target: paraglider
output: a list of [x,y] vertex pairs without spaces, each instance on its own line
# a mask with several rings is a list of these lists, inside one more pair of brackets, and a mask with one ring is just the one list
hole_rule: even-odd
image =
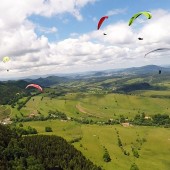
[[108,35],[105,33],[103,33],[103,35]]
[[129,21],[129,25],[128,23],[129,27],[135,20],[137,18],[141,15],[143,15],[147,17],[147,19],[151,19],[152,17],[151,13],[147,11],[142,11],[144,12],[139,12],[133,15],[131,19]]
[[[10,61],[10,57],[6,56],[5,57],[4,56],[2,60],[5,64],[6,63]],[[10,69],[7,69],[7,73],[9,70]]]
[[42,86],[41,88],[39,85],[35,84],[30,84],[28,85],[27,85],[25,89],[29,88],[27,87],[32,87],[36,88],[41,92],[43,92]]
[[145,54],[145,58],[148,54],[158,51],[165,51],[163,50],[167,51],[165,50],[170,50],[170,48],[160,48],[153,50]]
[[[149,51],[150,52],[146,53],[144,57],[145,57],[149,54],[155,52],[159,51],[157,52],[162,51],[170,50],[170,48],[157,48],[157,49]],[[159,73],[160,75],[162,72],[160,68]]]
[[103,17],[99,19],[101,20],[99,20],[97,29],[99,30],[101,26],[105,19],[108,19],[108,16],[103,16]]
[[2,61],[5,63],[10,61],[10,58],[8,56],[4,56],[6,57],[3,57]]
[[139,37],[138,40],[142,40],[144,39]]

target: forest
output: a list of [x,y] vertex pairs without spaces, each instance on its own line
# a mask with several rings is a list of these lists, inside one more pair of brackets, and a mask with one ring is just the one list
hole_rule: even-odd
[[14,170],[19,169],[26,170],[24,169],[31,170],[43,170],[53,168],[67,170],[80,169],[85,170],[89,169],[94,170],[101,170],[101,168],[95,165],[89,160],[84,157],[81,152],[77,150],[64,139],[60,137],[56,136],[39,135],[31,136],[26,136],[22,137],[22,135],[18,133],[13,129],[7,126],[0,125],[0,169],[6,170],[9,169]]

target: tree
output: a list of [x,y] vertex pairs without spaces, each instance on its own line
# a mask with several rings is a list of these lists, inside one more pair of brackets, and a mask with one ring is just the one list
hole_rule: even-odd
[[134,157],[139,158],[139,154],[137,150],[134,148],[132,148],[132,150]]
[[138,166],[134,163],[133,165],[132,163],[130,170],[139,170]]
[[29,134],[37,134],[38,133],[36,129],[29,126],[28,125],[28,130],[27,130]]
[[23,124],[21,123],[19,123],[19,127],[23,127]]
[[105,162],[110,162],[111,160],[110,156],[106,148],[104,146],[104,153],[103,158]]
[[52,132],[52,128],[50,127],[45,127],[45,132]]
[[118,146],[121,147],[122,147],[122,143],[119,137],[118,138]]
[[106,162],[110,162],[111,160],[110,156],[108,152],[105,152],[103,156],[104,161]]
[[[0,169],[21,170],[40,170],[51,169],[55,167],[63,169],[67,169],[96,170],[101,170],[101,168],[96,166],[89,160],[84,157],[81,152],[75,149],[73,145],[69,144],[66,140],[60,137],[52,135],[36,135],[24,136],[22,137],[17,135],[15,128],[11,129],[7,126],[0,125]],[[19,128],[22,129],[24,128]]]

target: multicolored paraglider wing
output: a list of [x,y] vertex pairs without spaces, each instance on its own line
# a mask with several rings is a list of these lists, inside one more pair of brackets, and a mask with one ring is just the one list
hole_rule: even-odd
[[32,87],[36,88],[40,91],[43,92],[42,86],[41,88],[39,85],[35,84],[30,84],[28,85],[27,85],[25,89],[29,88],[27,87]]
[[3,57],[2,61],[5,63],[11,60],[10,59],[8,56],[4,56],[6,57]]
[[103,16],[103,17],[99,19],[101,20],[99,20],[97,29],[99,30],[101,26],[105,19],[108,19],[108,16]]
[[143,14],[144,15],[148,18],[146,19],[151,19],[152,17],[151,13],[146,11],[142,12],[139,12],[133,15],[133,16],[129,21],[129,26],[133,23],[135,19],[139,17],[139,16]]
[[153,52],[159,51],[163,51],[170,50],[170,48],[160,48],[153,50],[145,54],[145,57],[149,54]]

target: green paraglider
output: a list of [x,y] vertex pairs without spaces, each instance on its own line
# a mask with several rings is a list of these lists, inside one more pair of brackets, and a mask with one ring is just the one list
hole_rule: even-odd
[[135,19],[139,17],[141,15],[143,15],[147,17],[147,19],[151,19],[152,17],[151,13],[147,11],[142,11],[144,12],[139,12],[133,15],[131,19],[129,21],[129,26],[133,23]]

